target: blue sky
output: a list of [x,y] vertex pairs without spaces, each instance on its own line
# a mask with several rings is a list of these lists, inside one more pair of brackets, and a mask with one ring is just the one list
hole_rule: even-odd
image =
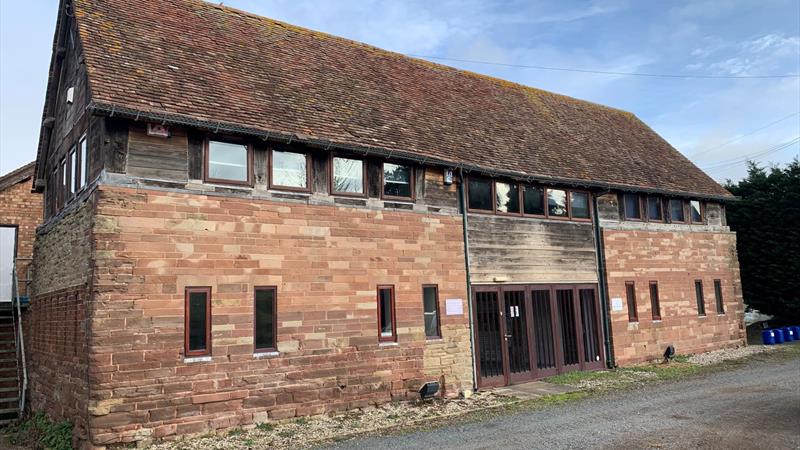
[[[625,0],[566,1],[414,0],[401,1],[377,0],[226,0],[227,5],[313,29],[350,38],[401,53],[512,64],[642,73],[731,76],[800,74],[800,0],[723,0],[647,1]],[[800,154],[800,141],[776,151],[779,145],[800,137],[800,79],[702,79],[656,78],[550,71],[463,62],[437,61],[450,65],[632,111],[718,181],[741,178],[745,173],[744,158],[751,155],[764,164],[784,164]],[[35,158],[57,6],[57,0],[0,1],[0,175]]]

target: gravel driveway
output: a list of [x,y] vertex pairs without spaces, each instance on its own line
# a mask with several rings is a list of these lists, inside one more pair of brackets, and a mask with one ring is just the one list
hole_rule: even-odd
[[724,449],[757,448],[763,449],[800,448],[800,358],[776,362],[752,361],[741,367],[699,378],[653,385],[540,410],[501,416],[480,422],[449,426],[431,431],[422,431],[403,435],[360,439],[339,443],[331,449],[403,449],[434,448],[457,449],[542,448],[550,449],[598,447],[619,448],[705,448]]

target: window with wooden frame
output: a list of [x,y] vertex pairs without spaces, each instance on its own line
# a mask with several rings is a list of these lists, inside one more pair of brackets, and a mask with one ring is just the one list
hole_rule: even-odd
[[382,169],[382,187],[381,194],[382,198],[387,199],[404,200],[406,201],[414,199],[414,171],[412,166],[384,162]]
[[270,170],[269,185],[271,189],[278,189],[307,192],[310,192],[310,158],[308,154],[298,152],[273,149],[270,153]]
[[211,354],[211,287],[186,287],[185,292],[185,356],[189,357],[200,356],[207,356]]
[[331,161],[331,193],[337,195],[353,196],[362,197],[366,195],[366,188],[365,165],[364,161],[360,159],[337,156],[332,156]]
[[255,352],[272,352],[277,351],[277,288],[273,286],[261,286],[254,289],[254,348]]
[[591,217],[590,198],[589,193],[578,191],[570,191],[569,207],[570,209],[570,218],[574,220],[589,220]]
[[377,302],[378,324],[378,330],[379,342],[397,342],[396,328],[394,285],[377,286]]
[[519,185],[515,183],[502,182],[498,181],[495,184],[495,198],[496,212],[500,214],[511,214],[518,215],[520,212],[520,200]]
[[438,301],[438,285],[423,285],[423,314],[425,333],[427,339],[441,339],[440,316]]
[[724,302],[722,292],[721,280],[717,279],[718,280],[714,280],[714,284],[715,298],[717,314],[725,314]]
[[669,215],[671,223],[682,223],[686,222],[685,217],[684,204],[683,200],[679,199],[669,199],[668,205],[669,205]]
[[79,149],[79,163],[80,173],[79,178],[78,189],[82,189],[83,187],[87,185],[89,173],[89,159],[87,142],[86,135],[83,135],[80,140],[78,145]]
[[529,185],[523,185],[522,193],[523,201],[523,214],[533,216],[545,216],[545,189],[541,187]]
[[485,212],[493,212],[494,210],[493,204],[494,188],[494,184],[491,180],[480,178],[469,177],[467,180],[467,186],[468,208],[469,210]]
[[650,281],[649,286],[651,304],[652,320],[661,320],[661,315],[659,294],[658,285],[656,281]]
[[549,188],[546,190],[547,198],[547,216],[550,218],[569,218],[569,209],[567,191],[562,189],[555,189]]
[[645,218],[642,213],[642,200],[640,195],[631,193],[624,193],[622,202],[621,203],[623,211],[624,220],[641,221]]
[[697,200],[692,200],[689,202],[690,216],[691,223],[703,223],[703,210],[702,203]]
[[216,183],[252,186],[252,164],[253,157],[251,145],[239,143],[207,140],[205,144],[204,173],[204,181]]
[[69,183],[68,162],[66,158],[61,160],[60,187],[59,206],[62,207],[66,204],[69,198],[68,194],[69,188]]
[[629,322],[638,322],[638,315],[636,301],[635,289],[635,285],[633,281],[629,281],[625,283],[626,291],[626,297],[628,309],[628,314]]
[[700,316],[704,316],[706,315],[704,299],[703,290],[703,285],[702,280],[695,280],[694,285],[695,286],[696,298],[698,314]]
[[76,146],[73,146],[69,154],[68,160],[69,160],[70,181],[69,185],[70,189],[70,196],[73,196],[77,192],[78,176],[78,171],[77,150]]
[[655,196],[648,196],[646,200],[647,220],[650,222],[664,222],[664,216],[663,205],[661,197]]

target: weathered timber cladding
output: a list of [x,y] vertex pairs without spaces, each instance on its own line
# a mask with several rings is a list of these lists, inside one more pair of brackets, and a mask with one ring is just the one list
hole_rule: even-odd
[[[632,230],[604,230],[604,237],[609,297],[625,299],[625,281],[634,281],[639,322],[629,323],[627,309],[611,311],[612,333],[616,360],[620,365],[659,358],[668,344],[674,345],[677,352],[682,354],[702,352],[727,347],[745,345],[745,334],[743,322],[744,309],[740,283],[735,234],[727,232],[675,232]],[[657,281],[660,299],[661,321],[653,320],[649,289],[649,281]],[[702,280],[707,314],[699,318],[695,296],[694,282],[697,278]],[[714,279],[721,280],[725,314],[717,314],[714,299]]]
[[595,283],[597,279],[596,258],[591,224],[574,222],[516,218],[479,214],[470,214],[468,220],[469,244],[472,282],[477,283],[493,283],[496,277],[508,282],[527,283],[543,283],[576,282]]
[[[363,406],[415,395],[422,381],[443,380],[447,396],[472,387],[468,315],[441,316],[443,340],[429,342],[424,338],[422,284],[434,283],[439,285],[440,310],[446,298],[467,298],[460,217],[322,205],[290,204],[272,201],[129,189],[101,185],[94,234],[97,251],[92,319],[91,427],[94,444],[156,438]],[[212,362],[189,363],[183,360],[184,289],[188,286],[212,286]],[[253,356],[253,286],[277,286],[278,357],[260,359]],[[395,285],[398,345],[378,345],[376,286]]]
[[188,177],[188,141],[185,129],[177,127],[170,128],[170,137],[166,138],[146,135],[146,125],[130,126],[128,140],[127,173],[133,176],[174,181],[186,181]]

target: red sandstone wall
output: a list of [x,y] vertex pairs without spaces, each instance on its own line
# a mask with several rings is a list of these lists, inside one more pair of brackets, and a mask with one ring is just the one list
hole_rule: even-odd
[[[92,431],[94,444],[167,437],[250,423],[352,408],[407,397],[424,381],[443,378],[449,395],[471,388],[472,379],[467,315],[442,317],[443,341],[425,342],[422,309],[422,283],[438,283],[442,309],[446,298],[466,298],[461,222],[458,217],[392,211],[330,207],[118,188],[102,186],[95,221],[96,264],[90,361]],[[183,357],[185,286],[212,286],[212,361],[187,363]],[[278,357],[257,359],[253,354],[252,290],[255,285],[278,285]],[[398,345],[379,346],[377,335],[376,285],[395,284]]]
[[[745,345],[745,334],[743,326],[743,306],[735,234],[724,232],[653,231],[611,230],[607,229],[603,232],[607,267],[609,298],[622,298],[624,308],[620,311],[611,311],[612,333],[616,362],[621,365],[659,358],[668,344],[673,344],[679,354],[695,353],[726,347]],[[625,286],[625,281],[635,281],[639,322],[629,324]],[[658,281],[662,321],[653,321],[648,285],[651,280]],[[703,281],[706,317],[698,317],[694,283],[695,278]],[[717,315],[713,283],[716,278],[722,281],[725,315]]]

